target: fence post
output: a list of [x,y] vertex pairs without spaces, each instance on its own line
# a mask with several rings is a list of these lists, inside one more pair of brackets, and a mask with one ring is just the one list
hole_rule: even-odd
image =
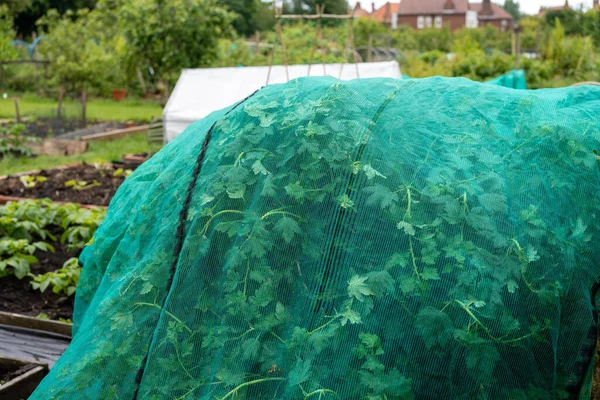
[[61,112],[63,99],[65,90],[64,85],[60,85],[59,92],[58,102],[57,113],[57,118],[60,119],[61,117]]
[[86,93],[85,86],[82,90],[82,95],[81,99],[82,105],[82,119],[84,126],[86,123]]
[[369,34],[368,39],[368,47],[367,60],[368,62],[372,62],[372,54],[373,48],[372,50],[373,44],[373,38],[371,34]]
[[19,123],[21,122],[21,119],[19,107],[19,100],[16,96],[14,99],[15,110],[16,114],[16,122]]
[[515,69],[519,69],[520,65],[521,49],[521,33],[522,29],[520,25],[516,24],[514,27],[515,41]]

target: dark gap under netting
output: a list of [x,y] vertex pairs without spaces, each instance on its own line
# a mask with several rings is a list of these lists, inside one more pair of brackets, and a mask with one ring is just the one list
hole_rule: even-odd
[[598,265],[599,167],[594,151],[600,149],[600,89],[589,87],[524,92],[460,79],[437,78],[418,80],[369,79],[344,82],[331,78],[308,78],[263,88],[245,100],[197,122],[131,175],[119,190],[91,246],[81,256],[84,268],[77,292],[73,343],[31,398],[36,399],[459,399],[572,399],[589,397],[598,321],[595,304],[600,270]]

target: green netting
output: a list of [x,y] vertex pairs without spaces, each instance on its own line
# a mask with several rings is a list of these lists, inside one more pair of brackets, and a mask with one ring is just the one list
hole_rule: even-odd
[[[516,89],[523,90],[527,90],[527,84],[524,70],[513,70],[509,72],[491,80],[485,82],[485,83],[495,85]],[[402,74],[402,79],[414,79],[407,75]]]
[[523,92],[461,79],[436,78],[415,80],[368,79],[344,82],[331,78],[308,78],[263,88],[245,101],[197,122],[128,178],[115,197],[92,245],[82,253],[84,268],[77,293],[73,342],[32,397],[36,399],[540,399],[584,398],[580,388],[588,386],[597,330],[596,297],[599,273],[599,166],[593,151],[600,148],[600,88],[587,87]]
[[523,90],[527,89],[527,84],[524,70],[513,70],[507,73],[485,83],[497,85],[510,88]]

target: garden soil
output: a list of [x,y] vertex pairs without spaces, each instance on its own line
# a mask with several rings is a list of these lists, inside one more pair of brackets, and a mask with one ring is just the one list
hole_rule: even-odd
[[[50,319],[57,320],[61,318],[66,319],[72,319],[74,298],[61,294],[54,294],[50,287],[43,293],[32,288],[28,277],[21,280],[12,275],[1,278],[0,303],[0,311],[9,312],[31,316],[37,316],[45,313]],[[43,252],[38,250],[35,254],[39,261],[31,265],[31,274],[42,274],[60,269],[69,258],[79,256],[80,250],[69,252],[66,247],[59,242],[49,243],[55,248],[54,252]],[[62,230],[55,228],[50,228],[50,233],[59,238]]]
[[[49,169],[30,175],[34,178],[40,176],[46,178],[46,182],[39,182],[32,188],[26,188],[18,176],[12,176],[0,181],[0,195],[9,196],[41,199],[46,198],[56,201],[105,206],[109,204],[119,186],[123,183],[125,176],[124,171],[119,174],[116,172],[120,169],[135,169],[137,165],[126,165],[122,168],[118,165],[104,164],[97,166],[89,164],[81,164],[64,169]],[[68,181],[75,181],[86,184],[81,184],[82,190],[67,186]]]

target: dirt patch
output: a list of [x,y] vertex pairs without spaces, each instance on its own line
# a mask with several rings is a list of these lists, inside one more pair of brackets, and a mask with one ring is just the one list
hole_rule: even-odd
[[128,170],[136,169],[136,164],[122,166],[110,164],[105,164],[98,166],[86,164],[82,164],[60,170],[54,169],[44,170],[30,176],[34,178],[42,177],[43,183],[35,178],[35,186],[27,188],[18,176],[12,176],[0,181],[0,195],[41,199],[48,198],[55,201],[70,202],[107,206],[110,202],[119,186],[123,183]]
[[37,366],[33,364],[29,364],[18,367],[12,367],[0,366],[0,385],[1,385],[13,379],[18,377],[35,368]]
[[[72,319],[74,300],[73,296],[69,297],[61,294],[54,294],[50,286],[44,293],[32,288],[27,277],[21,280],[12,275],[0,278],[0,311],[22,314],[35,317],[42,313],[47,314],[50,319],[56,320],[60,318]],[[80,250],[69,251],[67,247],[58,242],[52,242],[55,252],[48,252],[37,251],[35,255],[39,261],[31,266],[31,274],[42,274],[60,269],[67,260],[80,254]],[[52,226],[47,228],[58,240],[63,229]]]

